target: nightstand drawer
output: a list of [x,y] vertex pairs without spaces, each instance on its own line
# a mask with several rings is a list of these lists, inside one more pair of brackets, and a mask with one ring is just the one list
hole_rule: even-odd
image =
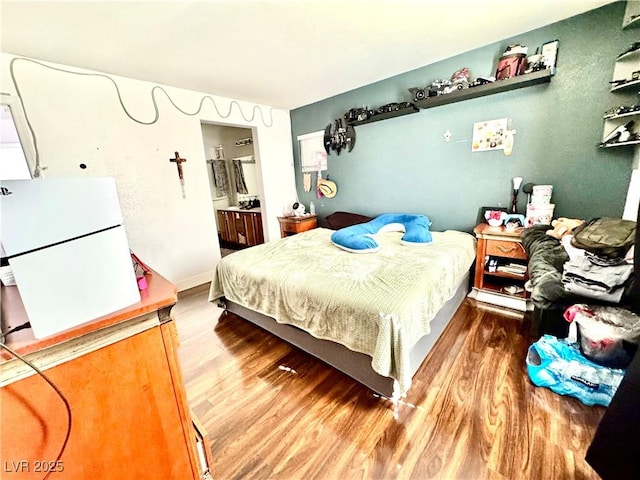
[[487,255],[497,256],[518,259],[527,260],[527,255],[521,243],[517,242],[502,240],[487,240],[486,251]]
[[287,222],[282,224],[282,228],[284,232],[293,233],[297,233],[301,232],[304,226],[304,225],[298,222]]
[[314,214],[313,216],[295,217],[279,217],[281,236],[283,237],[307,231],[312,229],[317,228],[317,218]]

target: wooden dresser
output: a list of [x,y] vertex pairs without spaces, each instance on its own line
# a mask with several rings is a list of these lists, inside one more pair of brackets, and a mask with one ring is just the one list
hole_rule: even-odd
[[[198,436],[190,414],[177,354],[178,341],[176,328],[170,312],[177,299],[176,287],[157,273],[147,275],[148,289],[141,292],[141,301],[127,308],[41,340],[35,339],[29,328],[6,336],[6,344],[44,372],[67,399],[71,413],[71,426],[67,445],[60,459],[56,462],[68,429],[68,416],[64,403],[49,384],[29,367],[2,348],[0,362],[0,461],[1,477],[9,479],[42,479],[48,470],[55,470],[50,479],[195,479],[204,478],[196,440]],[[3,331],[21,324],[27,319],[17,287],[2,287],[2,315]]]

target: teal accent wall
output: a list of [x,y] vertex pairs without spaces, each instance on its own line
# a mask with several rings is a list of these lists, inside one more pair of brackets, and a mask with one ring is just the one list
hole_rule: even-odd
[[[348,211],[369,215],[391,212],[427,214],[432,220],[434,230],[454,229],[472,231],[481,206],[510,206],[512,177],[522,176],[525,183],[552,184],[555,215],[579,218],[622,215],[633,164],[633,147],[597,148],[603,136],[603,112],[619,105],[638,103],[637,92],[611,94],[609,83],[612,79],[615,58],[640,38],[640,29],[621,30],[625,2],[616,3],[372,84],[291,111],[298,199],[308,207],[312,200],[321,219],[334,211]],[[466,66],[473,77],[493,75],[499,57],[510,44],[519,43],[527,46],[531,55],[540,44],[559,39],[558,71],[549,83],[423,110],[417,113],[356,127],[356,143],[352,152],[330,153],[327,176],[338,184],[338,194],[333,198],[316,199],[315,190],[304,193],[299,161],[298,135],[321,130],[351,108],[365,105],[374,108],[388,103],[412,100],[407,88],[424,86],[439,78],[449,78],[454,71]],[[506,157],[502,151],[470,152],[474,122],[509,117],[516,132],[513,154]],[[519,193],[519,212],[525,214],[526,195]],[[448,129],[453,135],[447,143],[443,135]],[[378,61],[372,51],[370,61]]]

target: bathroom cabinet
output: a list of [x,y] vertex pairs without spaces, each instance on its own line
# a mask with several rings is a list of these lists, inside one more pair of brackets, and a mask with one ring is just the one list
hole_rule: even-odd
[[264,238],[262,221],[260,208],[245,210],[237,209],[221,209],[217,211],[218,228],[221,242],[225,242],[232,245],[245,247],[252,246],[264,243]]

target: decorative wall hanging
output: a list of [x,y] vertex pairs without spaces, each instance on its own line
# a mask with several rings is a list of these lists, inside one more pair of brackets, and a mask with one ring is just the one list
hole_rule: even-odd
[[188,161],[185,159],[180,157],[179,152],[175,151],[175,158],[170,159],[170,162],[176,163],[180,183],[182,192],[182,197],[186,199],[185,185],[182,166],[182,163]]
[[356,139],[355,131],[354,127],[349,123],[345,128],[341,119],[336,119],[333,125],[329,124],[325,129],[324,136],[324,148],[329,156],[331,149],[339,155],[342,149],[346,149],[350,152],[354,147]]
[[492,150],[499,150],[504,149],[504,143],[508,122],[507,118],[474,123],[472,145],[472,152],[476,152]]

